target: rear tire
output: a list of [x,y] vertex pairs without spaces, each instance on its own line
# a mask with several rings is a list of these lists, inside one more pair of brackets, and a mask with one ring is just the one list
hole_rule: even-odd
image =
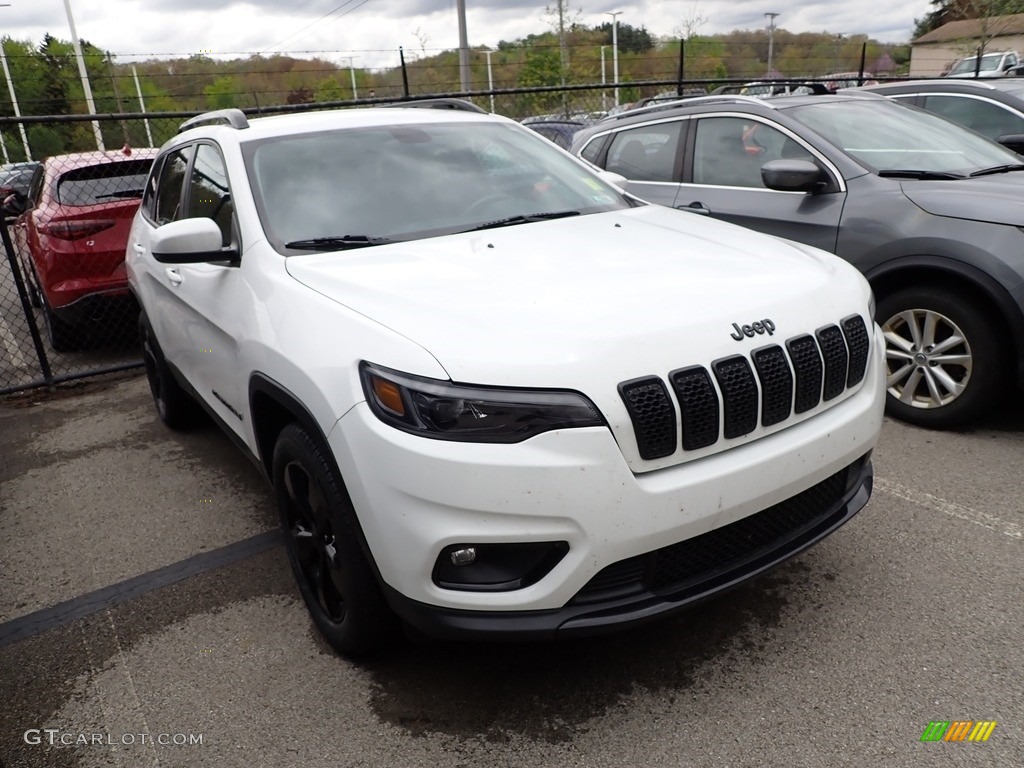
[[941,429],[962,426],[995,405],[1004,387],[1006,350],[1000,350],[998,321],[978,302],[938,286],[921,286],[895,292],[879,300],[877,317],[886,339],[887,412],[894,417],[924,427]]
[[140,314],[138,320],[139,337],[142,348],[144,365],[153,400],[162,421],[169,427],[176,430],[184,430],[196,423],[201,411],[196,402],[179,384],[168,366],[161,350],[144,315]]
[[45,302],[41,302],[45,328],[51,345],[54,351],[61,352],[67,352],[77,350],[82,344],[81,334],[77,328],[58,317]]
[[362,549],[355,513],[347,494],[333,471],[327,452],[297,424],[290,424],[282,430],[274,449],[272,477],[288,556],[301,594],[314,623],[330,645],[343,655],[357,657],[379,650],[392,633],[394,618],[387,606],[368,560]]

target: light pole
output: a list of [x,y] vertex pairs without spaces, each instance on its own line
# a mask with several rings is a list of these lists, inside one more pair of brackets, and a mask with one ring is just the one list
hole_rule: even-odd
[[781,14],[780,13],[774,12],[767,12],[764,14],[768,19],[768,34],[769,38],[768,57],[768,77],[771,78],[773,71],[773,43],[774,19]]
[[615,107],[619,106],[619,90],[618,86],[619,80],[619,67],[617,37],[617,16],[621,14],[621,10],[614,12],[607,12],[603,15],[609,15],[613,17],[612,28],[613,68],[613,81],[615,85],[614,92],[614,97]]
[[[600,48],[601,70],[601,80],[602,86],[606,84],[605,52],[607,45],[602,45]],[[601,96],[602,94],[602,111],[607,112],[607,93],[605,89],[602,89]]]
[[351,84],[353,96],[352,97],[354,101],[358,99],[353,60],[355,56],[346,56],[340,58],[348,59],[351,79]]
[[[14,114],[19,119],[18,123],[26,158],[26,160],[31,160],[31,154],[24,125],[20,119],[21,115],[7,61],[2,42],[0,42],[0,59],[12,102]],[[6,147],[4,147],[5,157],[6,159]]]
[[483,51],[487,59],[488,86],[488,90],[491,91],[490,96],[490,110],[492,114],[495,113],[493,80],[492,63],[491,56],[498,51],[491,49],[487,49]]
[[[96,115],[95,105],[81,47],[75,27],[69,0],[64,0],[65,7],[71,34],[73,47],[75,51],[80,76],[88,109],[90,114]],[[98,150],[105,151],[102,135],[98,121],[92,120],[92,125]]]

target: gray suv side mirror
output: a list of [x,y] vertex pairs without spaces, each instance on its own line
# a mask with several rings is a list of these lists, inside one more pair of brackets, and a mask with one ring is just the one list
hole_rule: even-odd
[[795,159],[779,159],[767,162],[762,166],[761,171],[762,180],[767,188],[780,191],[796,191],[811,192],[820,189],[824,184],[824,178],[823,171],[815,164],[807,160]]

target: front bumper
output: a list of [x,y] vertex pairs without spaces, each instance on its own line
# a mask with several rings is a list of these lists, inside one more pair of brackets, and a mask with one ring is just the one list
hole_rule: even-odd
[[[881,428],[884,393],[881,360],[883,345],[876,329],[874,349],[862,386],[848,398],[812,418],[752,442],[673,466],[641,474],[631,472],[610,430],[597,427],[551,431],[512,446],[432,440],[393,429],[377,419],[365,403],[352,408],[327,436],[389,602],[409,622],[431,635],[524,635],[595,630],[658,616],[728,588],[795,555],[843,524],[867,502],[871,488],[870,454]],[[453,547],[543,543],[565,543],[568,551],[541,577],[504,590],[478,591],[443,587],[435,577],[439,554]],[[830,481],[812,514],[769,536],[754,528],[741,534],[756,543],[736,563],[724,556],[697,575],[689,571],[687,545],[730,528]],[[658,576],[651,553],[682,563],[679,578]]]
[[[693,574],[674,585],[658,586],[658,571],[672,570],[659,565],[659,561],[679,560],[678,545],[666,547],[613,565],[603,570],[563,608],[543,611],[480,612],[442,608],[411,600],[392,588],[385,587],[386,598],[397,615],[426,636],[444,639],[486,639],[519,640],[589,635],[661,619],[736,586],[796,556],[840,527],[862,509],[870,497],[873,479],[872,466],[867,456],[808,491],[754,516],[680,544],[692,550],[702,546],[709,536],[727,540],[737,549],[735,557]],[[760,515],[791,516],[793,506],[801,506],[800,497],[820,489],[819,497],[828,493],[823,487],[831,482],[852,486],[810,519],[761,546],[742,546],[745,532],[755,528]]]

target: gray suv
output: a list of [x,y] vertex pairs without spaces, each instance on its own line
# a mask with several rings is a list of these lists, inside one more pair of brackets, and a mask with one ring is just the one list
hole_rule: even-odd
[[894,417],[937,429],[962,425],[999,402],[999,397],[1024,384],[1024,177],[1020,155],[940,117],[874,95],[846,92],[832,95],[790,96],[767,100],[732,96],[708,96],[610,118],[577,134],[572,151],[595,166],[625,176],[629,192],[644,200],[728,221],[832,251],[857,266],[870,280],[877,298],[877,319],[886,337],[888,409]]

